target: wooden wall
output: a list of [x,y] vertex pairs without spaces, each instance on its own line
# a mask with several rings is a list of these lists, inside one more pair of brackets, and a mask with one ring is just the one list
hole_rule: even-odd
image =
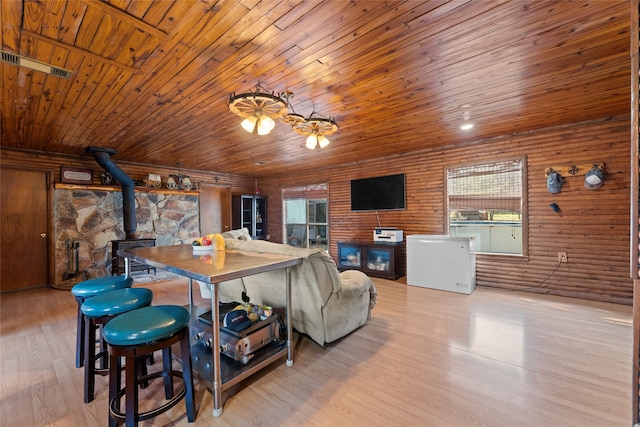
[[[464,144],[439,151],[431,150],[342,166],[330,169],[310,170],[303,174],[258,179],[261,194],[268,196],[268,231],[272,241],[282,242],[282,215],[280,191],[282,187],[323,182],[328,183],[330,214],[330,253],[336,255],[336,242],[344,240],[370,240],[376,226],[392,226],[402,228],[405,234],[444,234],[444,167],[473,163],[486,160],[526,156],[528,172],[528,257],[477,255],[477,285],[546,293],[629,304],[632,300],[632,281],[629,276],[630,184],[629,116]],[[407,209],[402,211],[350,213],[350,179],[405,172],[407,184]],[[60,181],[60,166],[86,167],[94,170],[94,180],[98,184],[101,169],[91,157],[73,157],[55,154],[1,149],[0,166],[51,171],[54,181]],[[568,177],[560,194],[550,194],[546,188],[545,168],[553,166],[602,162],[606,164],[605,183],[598,191],[584,189],[582,177]],[[233,194],[253,193],[254,177],[235,176],[212,172],[185,170],[194,182],[231,186]],[[148,173],[160,173],[164,178],[177,169],[117,162],[117,155],[113,160],[134,179],[141,179]],[[557,265],[557,251],[567,251],[569,263]],[[555,201],[561,208],[561,213],[554,212],[548,206]],[[318,150],[318,155],[330,155],[331,145],[324,153]],[[348,143],[337,138],[331,144]]]
[[[405,234],[444,234],[444,167],[481,162],[485,160],[526,157],[528,172],[528,257],[477,255],[477,285],[546,293],[629,304],[632,300],[632,282],[629,271],[630,233],[630,129],[628,116],[465,144],[440,151],[428,150],[418,153],[352,164],[327,170],[311,170],[301,175],[288,175],[260,181],[261,192],[269,197],[269,232],[274,240],[281,241],[282,231],[280,192],[281,187],[327,182],[329,187],[330,225],[330,253],[336,257],[336,242],[344,240],[372,240],[372,229],[378,226],[393,226],[403,229]],[[407,185],[407,209],[403,211],[373,212],[350,212],[350,179],[405,172]],[[566,177],[561,193],[552,194],[547,191],[545,169],[552,166],[592,163],[602,162],[606,163],[605,182],[600,190],[586,190],[583,185],[584,176]],[[567,251],[569,263],[557,265],[557,251]],[[548,206],[555,201],[562,210],[557,214]],[[326,152],[318,151],[318,156],[331,154],[331,145]],[[334,137],[336,144],[345,143]]]
[[[103,170],[91,155],[81,156],[66,156],[61,154],[32,151],[25,151],[9,149],[2,147],[0,151],[0,167],[14,167],[45,171],[49,171],[53,179],[51,186],[55,183],[60,181],[60,170],[61,166],[70,167],[93,169],[93,184],[100,184],[100,174]],[[234,193],[247,192],[253,192],[254,182],[253,177],[249,177],[204,171],[181,169],[183,175],[188,175],[195,185],[208,184],[230,187]],[[155,173],[160,174],[164,185],[169,175],[178,173],[178,167],[170,168],[152,165],[138,164],[118,161],[117,153],[112,159],[118,166],[134,180],[142,180],[149,173]]]
[[[100,174],[103,170],[92,156],[68,156],[50,153],[17,150],[2,148],[0,152],[0,167],[42,171],[47,173],[49,177],[48,190],[49,196],[49,211],[47,215],[49,221],[48,234],[55,237],[47,239],[47,251],[49,258],[48,268],[49,285],[53,286],[60,285],[62,278],[61,266],[66,261],[60,257],[63,250],[60,231],[54,226],[54,219],[56,210],[54,206],[54,185],[60,181],[60,166],[93,169],[93,188],[100,188]],[[253,180],[244,177],[218,173],[189,170],[182,169],[182,173],[190,176],[191,181],[198,186],[204,184],[225,187],[237,192],[249,192],[253,190]],[[158,167],[151,165],[144,165],[121,162],[114,156],[114,160],[122,170],[135,180],[142,180],[149,173],[156,173],[161,175],[164,188],[168,175],[178,173],[177,168]],[[81,244],[80,263],[84,272],[85,268],[90,278],[97,272],[104,272],[106,266],[99,267],[101,257],[107,256],[100,252],[100,246]],[[103,187],[113,189],[112,185]],[[189,194],[195,194],[192,190]]]

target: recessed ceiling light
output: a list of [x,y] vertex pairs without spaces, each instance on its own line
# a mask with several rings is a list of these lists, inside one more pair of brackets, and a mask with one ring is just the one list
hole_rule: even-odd
[[265,161],[256,161],[254,164],[259,166],[267,164],[267,162]]
[[461,125],[458,127],[462,130],[469,130],[473,128],[474,126],[474,124],[472,123],[465,123]]

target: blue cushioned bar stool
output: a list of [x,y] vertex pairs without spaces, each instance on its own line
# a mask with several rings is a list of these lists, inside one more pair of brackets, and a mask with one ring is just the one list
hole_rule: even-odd
[[[189,327],[190,315],[188,310],[183,307],[174,305],[160,305],[141,308],[119,315],[105,325],[102,335],[106,341],[109,354],[109,426],[115,426],[125,421],[127,426],[137,426],[138,422],[152,418],[170,409],[184,398],[186,404],[187,418],[189,422],[195,422],[195,406],[190,347]],[[141,383],[159,377],[164,379],[165,396],[168,401],[153,410],[140,413],[138,409],[138,390]],[[146,355],[157,350],[162,350],[163,371],[141,376],[137,375]],[[180,342],[182,371],[174,371],[172,367],[171,345]],[[178,394],[173,395],[173,377],[182,378],[184,386]],[[125,357],[125,387],[121,388],[121,369],[122,357]],[[125,395],[125,413],[120,410],[120,399]]]
[[84,347],[83,343],[84,337],[84,318],[81,309],[82,303],[87,299],[95,296],[104,292],[125,288],[130,288],[133,282],[133,278],[122,276],[107,276],[83,281],[73,286],[71,292],[74,296],[78,305],[77,314],[76,360],[76,368],[81,368],[84,364]]
[[[106,375],[108,372],[104,367],[107,363],[101,363],[101,369],[96,369],[96,359],[107,362],[107,353],[104,343],[100,343],[100,352],[96,353],[96,330],[102,327],[116,316],[152,304],[153,292],[144,288],[125,288],[106,292],[85,300],[81,306],[81,310],[84,316],[84,402],[89,404],[94,398],[95,378],[96,374]],[[101,335],[100,341],[104,340]]]

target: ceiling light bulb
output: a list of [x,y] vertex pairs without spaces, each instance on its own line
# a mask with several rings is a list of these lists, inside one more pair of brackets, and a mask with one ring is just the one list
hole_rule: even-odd
[[251,133],[254,131],[257,121],[258,120],[256,116],[248,116],[242,121],[241,125],[246,131]]
[[258,135],[265,135],[270,133],[273,129],[275,126],[275,122],[269,117],[264,115],[260,116],[260,117],[258,121],[257,128]]
[[474,124],[472,123],[465,123],[461,125],[458,127],[462,130],[469,130],[473,128],[474,126]]
[[316,145],[318,141],[317,134],[312,134],[307,137],[305,146],[310,149],[315,149]]
[[318,137],[318,141],[320,148],[323,148],[327,146],[330,142],[325,136],[321,135]]

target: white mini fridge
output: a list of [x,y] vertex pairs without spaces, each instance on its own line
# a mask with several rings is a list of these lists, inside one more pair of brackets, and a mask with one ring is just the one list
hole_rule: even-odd
[[407,245],[407,284],[409,285],[469,294],[476,288],[476,282],[475,253],[473,253],[473,239],[468,237],[452,237],[444,235],[408,235],[406,239]]

